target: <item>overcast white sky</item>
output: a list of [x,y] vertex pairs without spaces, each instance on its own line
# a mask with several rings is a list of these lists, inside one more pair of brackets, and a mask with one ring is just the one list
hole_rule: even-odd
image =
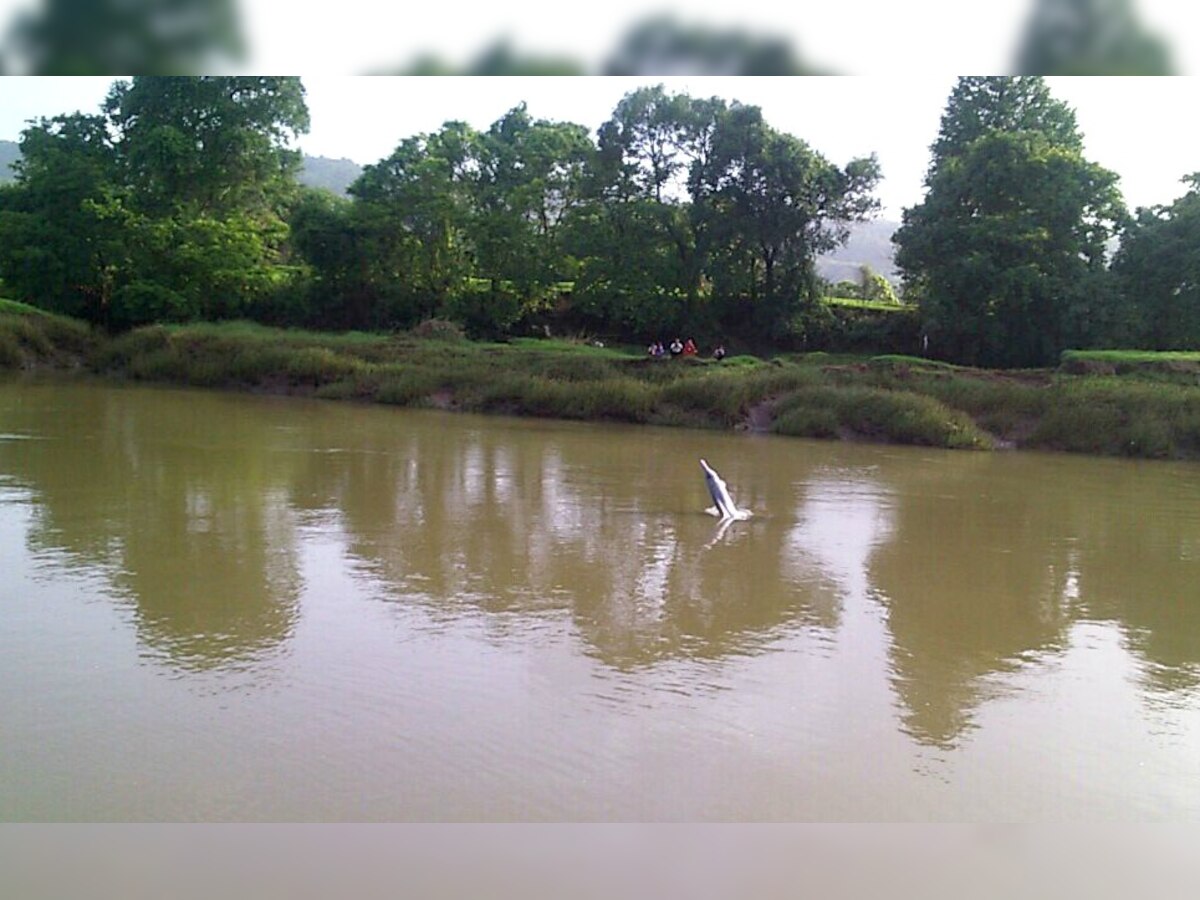
[[[876,152],[885,177],[878,190],[887,218],[898,219],[901,209],[919,201],[931,143],[955,78],[942,74],[812,78],[432,78],[304,76],[313,129],[299,143],[306,153],[371,163],[389,154],[403,137],[437,129],[443,122],[457,118],[484,129],[523,99],[534,117],[576,122],[594,129],[607,119],[623,94],[642,84],[665,83],[671,90],[759,105],[772,126],[800,137],[839,166],[854,157]],[[1170,202],[1183,193],[1182,176],[1200,169],[1194,110],[1200,109],[1200,78],[1050,78],[1052,92],[1075,108],[1089,158],[1117,172],[1130,207]],[[27,119],[78,110],[96,111],[112,79],[8,77],[0,80],[0,139],[16,140]]]

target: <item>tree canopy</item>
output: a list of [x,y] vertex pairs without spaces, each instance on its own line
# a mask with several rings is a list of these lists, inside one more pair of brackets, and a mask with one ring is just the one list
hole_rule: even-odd
[[[680,333],[789,350],[827,346],[833,316],[814,268],[817,258],[845,242],[850,224],[873,217],[881,170],[873,154],[835,164],[802,138],[776,129],[756,106],[646,86],[626,94],[594,132],[577,123],[537,119],[520,103],[483,130],[453,120],[430,132],[402,137],[388,156],[364,168],[344,197],[298,186],[295,139],[309,127],[303,86],[295,77],[140,77],[116,83],[99,111],[38,120],[23,132],[14,182],[0,186],[0,273],[6,294],[116,330],[150,322],[243,317],[279,323],[343,329],[404,329],[430,318],[449,318],[477,337],[546,329],[599,333],[637,341]],[[1046,366],[1065,348],[1141,343],[1158,348],[1200,346],[1200,224],[1200,176],[1189,176],[1187,192],[1173,204],[1126,214],[1115,174],[1086,159],[1074,112],[1038,77],[971,77],[956,82],[934,138],[922,201],[906,211],[895,239],[905,289],[899,302],[884,279],[865,272],[852,293],[918,311],[929,354],[958,362],[1000,366]],[[913,313],[902,328],[886,328],[887,350],[918,350]]]
[[1114,269],[1121,294],[1129,299],[1123,322],[1125,343],[1149,349],[1200,349],[1200,175],[1199,171],[1182,179],[1188,188],[1185,194],[1170,205],[1139,209],[1135,219],[1130,223],[1114,263]]
[[299,158],[286,144],[309,124],[298,78],[141,77],[115,83],[100,114],[61,116],[36,123],[23,134],[17,180],[0,197],[0,269],[7,284],[31,302],[113,327],[163,320],[245,315],[289,276],[284,257],[287,230],[284,214]]
[[955,361],[981,365],[1032,366],[1054,362],[1062,349],[1088,339],[1103,293],[1107,243],[1126,216],[1114,174],[1085,159],[1073,111],[1052,97],[1040,78],[962,78],[950,97],[932,153],[925,200],[904,212],[903,225],[896,235],[897,262],[909,291],[918,298],[931,350]]
[[[459,319],[474,333],[500,334],[522,320],[530,322],[560,305],[569,284],[571,315],[576,326],[643,336],[670,329],[704,329],[788,341],[795,318],[815,296],[814,256],[845,239],[845,221],[867,217],[877,206],[871,194],[880,174],[873,158],[853,161],[843,170],[823,158],[802,141],[771,129],[758,108],[668,93],[661,87],[642,88],[624,97],[593,141],[582,125],[533,119],[519,104],[482,132],[452,121],[436,132],[404,139],[390,157],[367,169],[350,191],[354,201],[346,216],[373,254],[356,271],[372,270],[387,323],[402,326],[435,314]],[[345,277],[327,259],[311,256],[318,283],[327,288]]]

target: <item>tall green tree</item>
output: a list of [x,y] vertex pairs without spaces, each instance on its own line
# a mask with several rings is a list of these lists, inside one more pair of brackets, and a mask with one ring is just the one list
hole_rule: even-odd
[[1126,342],[1132,340],[1149,349],[1200,349],[1200,173],[1194,173],[1182,179],[1189,187],[1185,194],[1168,206],[1141,208],[1123,236],[1113,267],[1120,289],[1131,314],[1128,328],[1123,331]]
[[120,178],[125,186],[129,228],[138,230],[136,276],[116,299],[123,309],[116,321],[129,325],[160,319],[255,317],[260,307],[299,274],[287,261],[285,210],[297,189],[295,178],[301,156],[289,143],[310,126],[302,83],[295,77],[140,77],[114,83],[104,106],[115,141]]
[[859,274],[860,278],[859,293],[863,300],[893,304],[901,303],[890,282],[882,275],[876,272],[868,265],[864,264],[859,267]]
[[142,211],[156,215],[179,211],[220,217],[230,212],[277,213],[281,200],[294,188],[294,177],[300,168],[301,156],[289,143],[309,129],[310,119],[299,78],[274,76],[231,77],[225,76],[173,77],[141,76],[114,84],[105,102],[105,111],[116,134],[124,176],[136,192],[134,198]]
[[532,119],[523,103],[496,121],[477,141],[477,170],[472,193],[472,214],[469,230],[478,278],[488,279],[490,297],[484,299],[477,290],[462,297],[466,307],[484,305],[477,309],[461,308],[460,314],[477,320],[477,329],[503,329],[520,317],[548,305],[555,283],[575,275],[563,252],[563,225],[581,201],[583,173],[594,148],[586,129],[580,125]]
[[723,101],[668,94],[661,85],[636,89],[621,99],[609,120],[599,128],[598,145],[586,182],[588,203],[577,213],[571,235],[571,251],[581,259],[575,294],[576,305],[599,327],[650,335],[695,328],[707,263],[707,223],[693,216],[688,180],[693,167],[708,156],[716,118],[725,105]]
[[117,329],[152,321],[256,315],[262,304],[298,276],[287,258],[285,208],[296,189],[294,174],[299,157],[287,143],[309,124],[301,84],[290,78],[144,77],[114,83],[101,115],[57,117],[27,128],[21,143],[25,158],[15,185],[4,195],[0,272],[32,302]]
[[927,178],[925,200],[903,213],[903,222],[894,239],[898,246],[897,261],[910,295],[917,297],[931,352],[961,363],[997,366],[1034,366],[1052,363],[1063,348],[1086,340],[1107,289],[1106,244],[1126,216],[1114,174],[1082,157],[1082,140],[1070,108],[1053,98],[1040,78],[961,78],[946,107]]
[[958,157],[976,140],[997,132],[1038,132],[1054,145],[1068,150],[1083,151],[1083,141],[1073,108],[1053,97],[1044,79],[1039,77],[970,76],[957,79],[941,119],[937,136],[931,148],[931,162],[925,181],[927,187],[943,163]]
[[611,164],[610,188],[620,195],[636,195],[653,199],[659,203],[679,194],[680,183],[694,154],[693,146],[696,118],[702,113],[692,98],[684,94],[670,95],[661,84],[634,90],[620,100],[612,116],[599,130],[599,150]]
[[463,123],[451,122],[437,132],[404,139],[389,157],[367,168],[349,190],[356,203],[354,225],[375,257],[370,266],[390,324],[406,326],[446,312],[449,303],[463,292],[474,269],[468,231],[472,209],[473,184],[478,172],[478,133]]
[[394,280],[387,267],[397,254],[393,244],[399,236],[373,221],[368,208],[325,190],[308,189],[303,191],[289,218],[290,244],[309,268],[301,303],[289,311],[290,321],[327,329],[377,329],[391,326],[388,287]]
[[879,207],[873,191],[881,172],[874,156],[853,160],[843,169],[830,162],[800,139],[770,128],[757,107],[735,104],[722,114],[715,131],[710,155],[694,169],[692,179],[694,214],[712,229],[714,246],[722,248],[713,261],[715,290],[738,304],[726,321],[741,321],[748,312],[760,337],[783,339],[804,306],[816,304],[818,293],[814,259],[845,241],[850,221],[863,220]]
[[572,296],[572,311],[580,326],[643,338],[690,330],[687,293],[682,286],[690,281],[682,265],[674,237],[687,231],[687,209],[665,208],[653,200],[637,196],[588,203],[578,208],[565,225],[564,248],[579,261]]
[[75,114],[42,120],[26,129],[20,141],[21,159],[16,165],[16,182],[0,188],[0,276],[19,299],[44,308],[97,323],[107,323],[111,317],[113,296],[128,277],[129,236],[120,225],[121,188],[117,179],[116,156],[103,116]]

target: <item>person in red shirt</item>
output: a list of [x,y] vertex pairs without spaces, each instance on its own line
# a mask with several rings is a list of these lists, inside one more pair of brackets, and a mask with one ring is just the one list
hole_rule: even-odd
[[697,354],[697,348],[693,340],[689,337],[686,341],[683,347],[683,356],[693,356]]

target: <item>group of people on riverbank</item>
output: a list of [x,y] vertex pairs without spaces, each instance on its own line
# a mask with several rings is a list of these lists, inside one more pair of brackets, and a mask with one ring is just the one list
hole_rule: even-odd
[[[693,356],[698,355],[698,348],[693,339],[689,337],[685,341],[677,337],[665,346],[662,341],[656,341],[648,346],[648,355],[652,358],[663,358],[668,357],[673,358]],[[717,344],[712,353],[713,358],[718,361],[724,358],[726,354],[723,344]]]

